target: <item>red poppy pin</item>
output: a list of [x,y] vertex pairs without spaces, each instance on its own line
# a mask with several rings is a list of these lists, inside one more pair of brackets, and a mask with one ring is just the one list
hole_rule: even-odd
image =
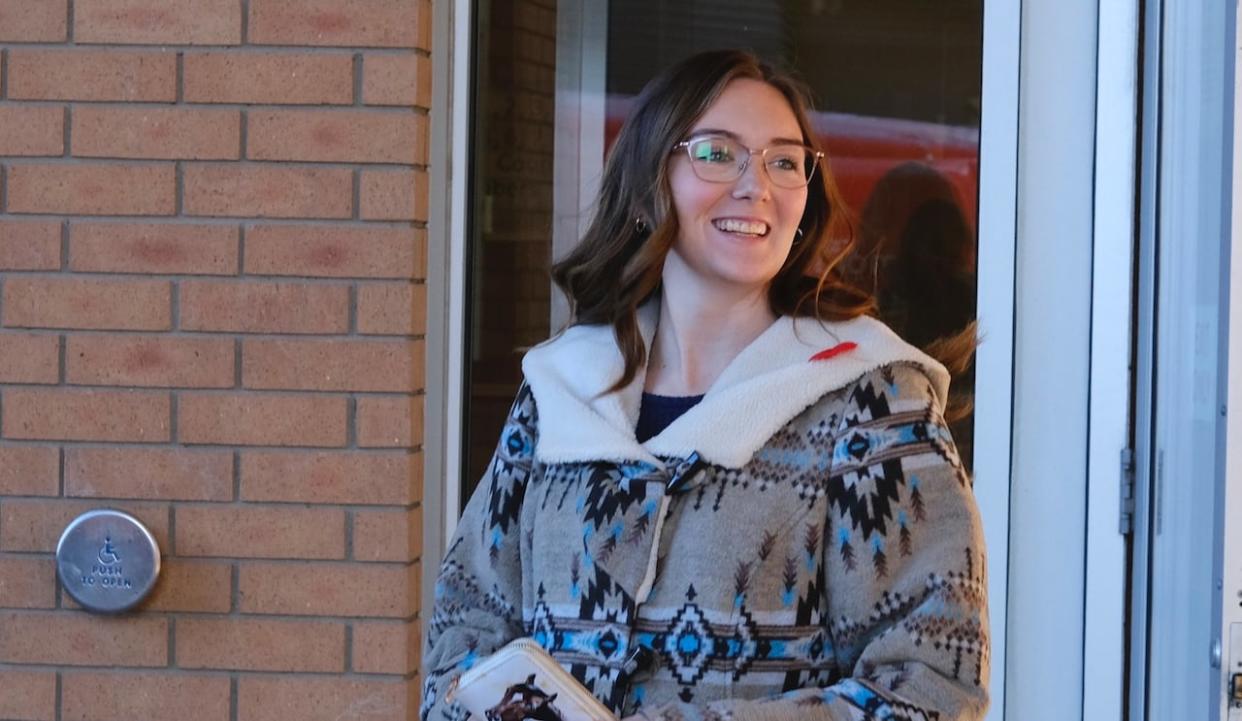
[[857,344],[853,342],[844,342],[816,353],[808,360],[813,361],[828,360],[840,355],[856,349]]

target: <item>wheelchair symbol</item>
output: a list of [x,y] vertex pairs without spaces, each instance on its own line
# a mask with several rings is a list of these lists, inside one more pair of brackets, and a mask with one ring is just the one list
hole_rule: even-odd
[[110,537],[106,537],[104,544],[98,553],[98,558],[101,564],[107,566],[113,565],[120,562],[120,558],[112,545]]

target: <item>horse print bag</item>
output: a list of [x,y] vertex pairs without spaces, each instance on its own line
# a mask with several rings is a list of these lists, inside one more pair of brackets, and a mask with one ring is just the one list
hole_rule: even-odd
[[511,642],[463,674],[455,686],[447,692],[447,699],[461,703],[477,719],[491,721],[521,721],[528,718],[537,721],[616,721],[616,717],[566,671],[534,639],[522,638]]

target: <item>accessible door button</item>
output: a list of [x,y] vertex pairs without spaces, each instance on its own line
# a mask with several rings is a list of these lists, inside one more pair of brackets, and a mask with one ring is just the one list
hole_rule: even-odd
[[154,536],[138,519],[128,513],[111,509],[96,509],[84,513],[73,520],[62,533],[56,551],[58,575],[66,592],[85,609],[92,612],[112,614],[124,612],[138,605],[152,591],[160,571],[160,550]]

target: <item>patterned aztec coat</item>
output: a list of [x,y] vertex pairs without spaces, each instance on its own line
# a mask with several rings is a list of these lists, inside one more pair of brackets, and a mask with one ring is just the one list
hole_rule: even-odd
[[[452,681],[475,662],[516,637],[532,636],[603,702],[622,716],[639,713],[654,719],[980,720],[987,708],[988,638],[984,549],[972,490],[941,415],[949,378],[942,367],[869,317],[837,324],[781,318],[735,358],[698,404],[644,445],[634,439],[644,373],[620,392],[595,397],[621,374],[622,360],[609,327],[579,325],[529,352],[522,363],[525,377],[488,471],[470,501],[438,574],[434,612],[425,626],[423,720],[460,719],[468,714],[443,698]],[[640,309],[640,326],[649,346],[657,318],[654,302]]]

